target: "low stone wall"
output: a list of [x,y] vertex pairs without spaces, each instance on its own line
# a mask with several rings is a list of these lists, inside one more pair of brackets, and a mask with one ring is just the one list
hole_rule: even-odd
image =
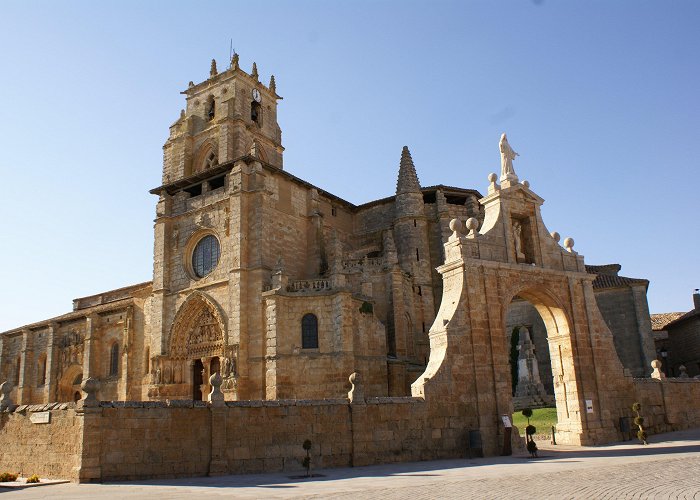
[[[17,472],[24,476],[36,474],[42,477],[61,478],[77,480],[81,463],[83,419],[77,415],[74,404],[56,404],[20,406],[13,412],[0,412],[0,472]],[[48,423],[37,423],[45,421],[48,413]]]
[[98,464],[99,468],[84,471],[80,480],[115,480],[145,478],[163,478],[206,475],[209,471],[212,442],[212,415],[206,406],[193,406],[191,402],[180,407],[176,404],[168,406],[164,403],[146,402],[122,403],[103,403],[101,408],[85,414],[86,420],[100,435],[100,446],[86,453],[84,458]]
[[700,380],[687,378],[667,378],[662,380],[654,379],[634,379],[636,397],[635,401],[640,403],[642,407],[640,413],[645,419],[645,428],[651,433],[659,433],[685,429],[700,426]]
[[[288,400],[223,402],[215,405],[189,401],[150,402],[95,402],[85,408],[71,404],[19,407],[12,411],[0,412],[0,470],[82,481],[125,480],[284,471],[302,473],[305,452],[302,446],[307,438],[313,443],[310,452],[312,469],[461,457],[468,456],[469,430],[469,419],[446,406],[430,407],[423,399],[407,397],[382,397],[351,403],[346,400]],[[686,379],[634,380],[634,396],[642,405],[642,413],[651,434],[700,425],[700,380]],[[482,432],[484,451],[501,447]],[[36,412],[49,412],[50,423],[36,423]],[[520,438],[514,437],[515,450],[521,447]]]
[[93,450],[94,457],[86,455],[85,460],[99,458],[100,470],[84,473],[80,480],[113,480],[288,471],[303,472],[304,442],[308,438],[312,444],[310,455],[313,468],[327,468],[435,458],[445,455],[441,432],[427,432],[427,439],[435,441],[435,446],[428,446],[425,429],[425,405],[422,400],[410,398],[372,398],[367,403],[351,404],[346,400],[292,400],[227,402],[224,406],[218,407],[183,401],[140,403],[101,402],[101,408],[85,413],[86,419],[102,428],[101,450]]

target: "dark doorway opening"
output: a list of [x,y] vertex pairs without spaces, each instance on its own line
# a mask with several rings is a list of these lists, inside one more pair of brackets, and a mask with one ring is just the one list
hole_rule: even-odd
[[201,386],[203,383],[203,373],[204,367],[202,362],[200,359],[196,359],[193,365],[193,400],[198,401],[202,401],[202,395]]

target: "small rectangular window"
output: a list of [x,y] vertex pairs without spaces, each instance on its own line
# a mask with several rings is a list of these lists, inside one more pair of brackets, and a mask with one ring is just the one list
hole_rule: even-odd
[[331,211],[332,216],[337,216],[337,210],[334,206],[333,208],[332,206]]
[[219,188],[224,187],[225,183],[225,176],[221,176],[216,178],[209,180],[209,184],[210,190],[218,189]]
[[198,184],[184,189],[184,191],[188,193],[190,197],[194,197],[198,196],[202,194],[202,184]]
[[418,248],[416,248],[416,260],[419,261],[420,261],[420,257]]

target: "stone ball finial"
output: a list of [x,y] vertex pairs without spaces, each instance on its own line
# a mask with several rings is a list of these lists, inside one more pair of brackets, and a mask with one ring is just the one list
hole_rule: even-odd
[[463,224],[462,224],[461,220],[455,218],[450,221],[449,226],[450,230],[454,233],[458,233],[462,232],[463,228]]
[[467,219],[466,224],[466,228],[470,230],[471,231],[475,231],[478,227],[479,223],[478,219],[474,218],[475,217],[471,217]]
[[364,393],[361,381],[361,374],[358,372],[354,372],[349,376],[349,380],[351,384],[351,389],[348,393],[348,400],[352,403],[365,402]]
[[662,363],[658,360],[657,361],[656,359],[651,361],[651,365],[653,369],[658,369],[661,367]]
[[82,381],[81,388],[86,395],[82,400],[83,406],[89,407],[90,406],[99,406],[99,401],[97,398],[97,393],[101,386],[99,379],[91,377],[89,377]]
[[13,386],[10,382],[6,381],[0,384],[0,412],[13,406],[13,403],[10,397],[10,395]]
[[570,237],[567,237],[564,241],[564,245],[568,252],[573,252],[574,243],[574,239]]
[[522,184],[525,188],[529,188],[530,186],[530,185],[529,181],[525,180],[524,181],[523,179]]
[[219,387],[221,386],[223,382],[223,378],[218,371],[214,373],[209,378],[209,382],[212,387]]
[[219,372],[217,371],[209,377],[209,382],[211,386],[211,391],[208,396],[208,401],[214,406],[225,406],[225,400],[224,395],[220,388],[223,382],[223,378]]
[[559,233],[555,231],[554,231],[550,233],[551,236],[558,244],[561,238],[561,237]]
[[498,177],[497,178],[497,174],[493,173],[490,173],[488,176],[488,181],[491,183],[495,183]]

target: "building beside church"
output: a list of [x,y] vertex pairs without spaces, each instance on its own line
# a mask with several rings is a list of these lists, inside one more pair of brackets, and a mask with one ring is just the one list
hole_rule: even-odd
[[[452,233],[448,224],[451,219],[485,221],[481,194],[476,190],[443,185],[421,187],[408,147],[401,152],[395,195],[357,206],[292,175],[284,168],[281,132],[277,119],[278,96],[274,77],[264,86],[255,65],[249,74],[241,69],[236,54],[227,70],[219,73],[213,60],[208,80],[185,89],[186,107],[172,126],[164,148],[162,185],[150,190],[157,197],[152,281],[75,300],[71,313],[0,333],[0,377],[14,384],[12,399],[20,404],[78,400],[81,381],[89,376],[101,380],[99,397],[104,400],[147,400],[202,399],[209,390],[209,375],[218,371],[223,377],[222,389],[227,400],[266,399],[318,399],[343,396],[348,390],[347,374],[361,372],[366,396],[401,396],[411,394],[410,384],[425,370],[429,354],[428,332],[440,306],[443,282],[436,268],[445,262],[444,245]],[[647,281],[618,277],[619,266],[587,266],[587,272],[598,275],[594,284],[596,300],[615,341],[620,360],[636,376],[646,376],[654,352],[646,295]],[[507,330],[527,325],[535,345],[548,346],[533,310],[515,300],[509,314]],[[537,353],[544,386],[553,385],[549,357]],[[523,246],[536,240],[536,227],[521,226]]]

